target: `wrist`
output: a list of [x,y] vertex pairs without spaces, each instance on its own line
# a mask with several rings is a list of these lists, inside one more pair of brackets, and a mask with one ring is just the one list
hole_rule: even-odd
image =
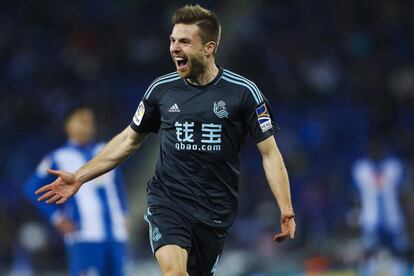
[[85,181],[83,176],[82,178],[82,175],[77,172],[74,175],[74,182],[76,186],[78,186],[79,189],[86,181]]
[[293,212],[293,208],[285,208],[287,209],[282,209],[280,210],[281,216],[288,217],[294,217],[295,215],[294,210]]

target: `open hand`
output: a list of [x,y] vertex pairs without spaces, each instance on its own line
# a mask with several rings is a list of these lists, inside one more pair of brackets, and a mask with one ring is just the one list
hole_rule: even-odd
[[81,182],[77,180],[76,176],[72,173],[60,170],[56,170],[48,169],[49,173],[58,177],[55,181],[36,190],[35,194],[39,195],[43,193],[38,199],[38,201],[46,200],[46,203],[52,203],[57,202],[55,203],[59,205],[63,203],[79,190],[79,189],[82,184]]
[[283,241],[287,238],[290,237],[290,239],[293,239],[294,237],[296,225],[294,219],[294,214],[282,214],[281,217],[281,233],[275,235],[273,239],[275,241],[279,243]]

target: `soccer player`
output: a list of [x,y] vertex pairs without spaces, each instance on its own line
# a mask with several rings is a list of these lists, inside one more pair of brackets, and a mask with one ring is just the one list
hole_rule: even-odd
[[373,140],[369,152],[367,156],[356,161],[353,166],[352,171],[352,175],[354,182],[358,189],[360,197],[361,207],[360,223],[362,232],[362,242],[365,254],[364,258],[364,262],[361,268],[362,275],[376,275],[381,273],[377,271],[378,267],[375,260],[376,254],[382,246],[388,249],[393,256],[393,265],[390,266],[392,275],[406,275],[406,259],[408,252],[408,240],[405,228],[405,221],[400,203],[401,186],[403,179],[403,166],[401,160],[394,156],[389,155],[385,150],[383,142],[378,140]]
[[227,233],[235,218],[237,207],[239,167],[239,152],[247,132],[255,140],[263,158],[263,165],[267,179],[281,211],[281,224],[282,232],[273,238],[278,241],[294,237],[295,225],[287,172],[274,138],[275,125],[273,125],[269,104],[255,84],[243,77],[216,65],[215,58],[220,38],[221,28],[218,17],[212,12],[197,5],[193,6],[187,5],[177,10],[173,17],[173,28],[170,38],[170,52],[177,71],[160,77],[148,87],[130,125],[110,141],[98,155],[75,173],[51,170],[50,173],[58,177],[54,182],[38,190],[40,201],[63,203],[85,183],[118,165],[139,148],[145,137],[151,132],[156,133],[161,128],[161,149],[154,176],[148,183],[148,209],[145,218],[149,225],[151,246],[163,275],[212,275],[216,269]]
[[125,266],[127,232],[125,224],[126,220],[127,206],[122,177],[119,169],[111,171],[89,182],[72,198],[62,205],[50,205],[43,203],[37,203],[34,192],[42,186],[53,181],[53,176],[47,173],[47,169],[64,170],[70,172],[74,172],[101,150],[104,144],[93,142],[96,126],[93,112],[87,108],[77,108],[71,112],[66,120],[65,128],[68,139],[67,143],[46,155],[38,166],[36,171],[25,184],[25,193],[38,209],[62,235],[66,246],[70,275],[124,275],[123,270]]

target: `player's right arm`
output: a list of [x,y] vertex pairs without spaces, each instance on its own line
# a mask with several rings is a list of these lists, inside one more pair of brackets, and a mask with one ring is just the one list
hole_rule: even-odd
[[38,199],[38,201],[46,200],[46,203],[51,203],[62,204],[69,198],[78,191],[83,184],[111,170],[121,163],[137,150],[144,140],[148,133],[152,132],[157,133],[160,126],[160,114],[158,106],[158,92],[161,90],[159,85],[174,80],[179,79],[177,73],[171,73],[157,79],[151,84],[145,93],[143,99],[139,104],[136,112],[130,125],[120,133],[113,138],[97,155],[78,170],[74,174],[59,170],[48,170],[49,173],[58,177],[55,181],[37,190],[35,194],[43,194]]
[[46,200],[46,203],[51,203],[62,204],[69,198],[78,191],[81,186],[85,183],[111,170],[121,163],[137,150],[144,140],[148,133],[144,132],[136,132],[129,126],[117,135],[91,160],[74,173],[70,173],[62,170],[47,170],[51,174],[57,176],[57,179],[53,182],[39,189],[34,193],[38,195],[42,194],[38,199],[38,201]]

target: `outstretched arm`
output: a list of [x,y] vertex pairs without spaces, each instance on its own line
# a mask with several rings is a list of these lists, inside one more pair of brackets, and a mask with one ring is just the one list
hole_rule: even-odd
[[292,239],[294,238],[295,228],[294,213],[291,201],[290,189],[287,171],[280,153],[273,136],[272,136],[257,144],[259,150],[263,159],[263,166],[270,187],[280,209],[281,215],[281,233],[274,236],[274,241],[280,242],[289,237]]
[[127,128],[117,135],[91,160],[84,165],[77,171],[75,173],[71,173],[59,170],[49,170],[50,173],[58,177],[55,181],[37,190],[36,194],[45,193],[37,199],[38,201],[47,200],[46,203],[56,202],[57,204],[61,204],[78,191],[82,184],[91,180],[111,170],[121,163],[137,150],[147,135],[147,133],[138,133],[129,126]]

